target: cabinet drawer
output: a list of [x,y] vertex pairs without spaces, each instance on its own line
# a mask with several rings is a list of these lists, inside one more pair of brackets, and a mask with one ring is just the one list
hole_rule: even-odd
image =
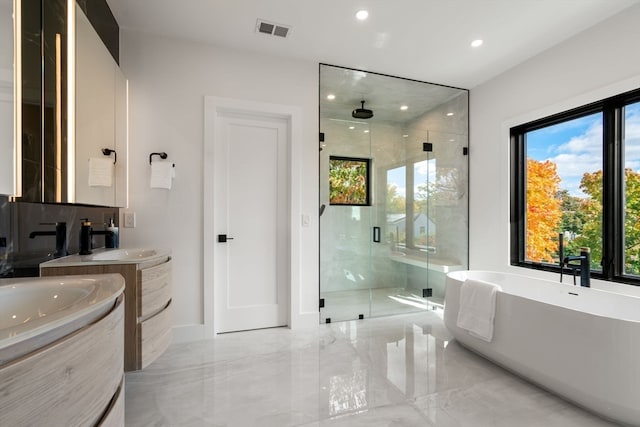
[[140,323],[141,333],[141,363],[139,368],[143,369],[156,359],[158,356],[164,352],[170,343],[171,339],[172,323],[172,305],[170,300],[165,309],[152,317]]
[[0,426],[93,426],[98,422],[122,382],[123,376],[123,336],[124,308],[122,295],[118,300],[114,309],[102,319],[50,344],[7,364],[0,369]]
[[171,276],[171,262],[170,260],[165,263],[149,268],[139,270],[138,302],[137,307],[139,320],[143,321],[157,313],[163,308],[172,297]]
[[124,378],[120,387],[117,391],[117,395],[114,395],[113,399],[116,399],[112,403],[104,417],[98,424],[101,427],[121,427],[125,425],[125,421],[124,416],[125,412],[124,407],[125,402],[124,401]]

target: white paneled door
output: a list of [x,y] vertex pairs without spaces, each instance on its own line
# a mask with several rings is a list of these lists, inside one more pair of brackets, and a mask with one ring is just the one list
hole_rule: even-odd
[[218,332],[225,332],[281,326],[287,325],[288,291],[287,275],[288,261],[288,167],[288,127],[285,119],[252,113],[221,113],[220,125],[216,131],[214,150],[214,226],[216,239],[214,261],[216,328]]

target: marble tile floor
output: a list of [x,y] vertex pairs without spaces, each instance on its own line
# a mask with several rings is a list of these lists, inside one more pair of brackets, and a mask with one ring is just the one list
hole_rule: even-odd
[[589,427],[614,425],[530,384],[458,345],[444,328],[440,312],[428,311],[420,313],[329,324],[308,330],[294,331],[284,328],[259,330],[220,335],[216,339],[185,344],[174,344],[155,362],[142,372],[126,373],[126,426],[238,426],[242,427],[299,426],[404,426]]

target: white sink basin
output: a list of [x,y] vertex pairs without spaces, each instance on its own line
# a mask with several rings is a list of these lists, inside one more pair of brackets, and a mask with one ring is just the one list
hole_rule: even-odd
[[157,256],[160,252],[155,249],[116,249],[114,250],[106,251],[89,255],[87,257],[94,260],[117,261],[129,261],[133,260],[136,261],[143,260]]
[[150,263],[162,262],[170,257],[170,250],[166,249],[141,248],[125,249],[108,249],[102,248],[100,249],[94,249],[92,254],[86,255],[82,255],[76,254],[56,259],[40,264],[40,268],[47,267],[85,266],[90,265],[111,264]]
[[94,321],[110,310],[117,296],[124,292],[124,278],[118,274],[103,274],[105,275],[64,276],[16,279],[0,279],[0,364],[31,351],[36,347],[41,347]]

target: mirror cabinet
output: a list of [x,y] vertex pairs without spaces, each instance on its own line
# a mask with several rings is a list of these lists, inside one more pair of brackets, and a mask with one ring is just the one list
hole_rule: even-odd
[[[19,159],[4,175],[0,175],[0,194],[16,195],[15,201],[54,203],[71,203],[104,206],[123,207],[126,203],[127,182],[126,81],[114,57],[95,28],[87,8],[99,6],[106,8],[111,31],[116,33],[116,45],[118,26],[105,1],[79,2],[72,0],[15,0],[18,9],[16,30],[17,54],[19,99],[14,102],[18,137],[11,135],[11,142],[5,142],[5,126],[0,133],[0,142],[4,154],[6,146],[16,150]],[[0,46],[0,79],[4,77],[5,55],[13,61],[13,51],[5,53],[5,38],[3,34]],[[5,100],[4,80],[0,80],[0,102]],[[13,8],[13,0],[0,0],[4,9],[6,3]],[[18,193],[14,192],[13,179],[18,181]],[[0,121],[5,122],[4,104]],[[2,32],[8,27],[2,22]]]
[[0,194],[9,195],[15,193],[14,180],[16,175],[15,160],[15,154],[14,150],[18,147],[15,143],[15,118],[14,111],[15,107],[14,98],[14,52],[15,46],[13,12],[14,4],[13,0],[0,0],[0,154]]

